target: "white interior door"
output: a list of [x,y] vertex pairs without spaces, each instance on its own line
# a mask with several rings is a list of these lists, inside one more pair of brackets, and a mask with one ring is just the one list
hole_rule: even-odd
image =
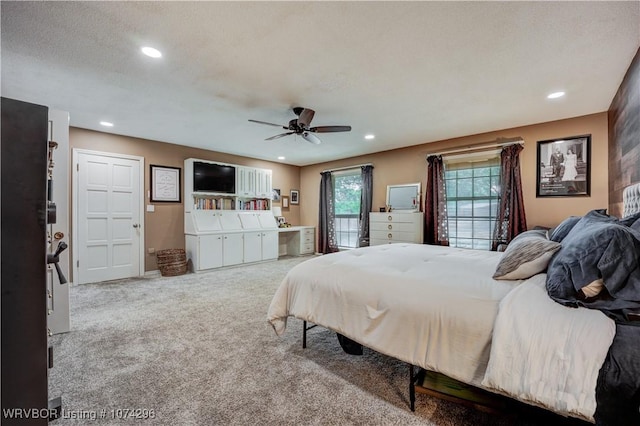
[[79,152],[77,156],[77,209],[77,249],[75,253],[77,280],[80,284],[132,277],[141,275],[141,239],[142,235],[141,204],[141,159]]

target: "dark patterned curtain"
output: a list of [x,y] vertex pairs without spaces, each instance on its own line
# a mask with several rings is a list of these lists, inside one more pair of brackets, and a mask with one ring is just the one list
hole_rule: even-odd
[[320,194],[319,217],[319,251],[324,254],[337,252],[338,249],[335,226],[335,214],[334,191],[331,172],[321,172]]
[[498,246],[502,244],[508,244],[516,235],[527,230],[526,218],[523,199],[519,155],[523,148],[521,144],[514,144],[503,147],[501,154],[501,196],[492,245],[492,250],[497,250]]
[[369,226],[369,212],[371,212],[372,204],[372,187],[373,189],[372,176],[373,166],[369,165],[361,166],[361,172],[362,184],[360,210],[360,217],[358,235],[358,247],[364,247],[369,246],[370,229]]
[[444,164],[441,156],[432,155],[427,158],[428,163],[427,180],[425,203],[425,229],[424,242],[427,244],[448,246],[448,226],[446,206],[446,198],[444,174]]

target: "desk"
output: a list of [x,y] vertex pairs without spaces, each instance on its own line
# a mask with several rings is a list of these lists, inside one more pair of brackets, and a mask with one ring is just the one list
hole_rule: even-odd
[[280,257],[289,255],[292,256],[297,256],[307,254],[313,254],[315,251],[315,226],[293,226],[286,228],[278,228],[279,235],[278,256]]

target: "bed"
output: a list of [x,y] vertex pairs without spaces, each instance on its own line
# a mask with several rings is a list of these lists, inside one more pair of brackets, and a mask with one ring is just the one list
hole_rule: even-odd
[[[298,265],[289,272],[276,292],[268,311],[268,320],[278,335],[285,331],[288,318],[293,317],[325,327],[367,347],[424,369],[437,372],[463,382],[568,416],[606,425],[607,412],[599,408],[616,406],[605,397],[619,386],[619,376],[640,375],[640,362],[635,362],[635,351],[640,343],[640,322],[633,322],[633,314],[640,305],[640,229],[634,230],[633,225],[640,227],[639,184],[625,190],[625,224],[599,210],[564,222],[555,231],[566,243],[554,242],[541,233],[529,231],[513,240],[505,253],[479,251],[413,244],[394,244],[369,247],[313,258]],[[621,252],[631,253],[632,272],[626,275],[625,286],[616,266],[625,262],[616,257],[614,267],[604,265],[622,246],[611,243],[594,263],[593,272],[602,278],[592,287],[576,283],[577,279],[589,280],[589,268],[578,268],[585,277],[579,276],[572,260],[572,248],[587,235],[600,219],[609,228],[629,227],[624,238],[637,239],[639,244]],[[631,383],[625,383],[630,403],[637,415],[640,383],[631,376]],[[522,257],[533,256],[532,243],[527,241],[529,254],[518,248],[527,238],[544,245],[546,253],[523,262]],[[609,289],[609,274],[616,274],[616,288]],[[506,273],[500,269],[515,259],[517,267],[510,265]],[[593,288],[599,288],[601,294],[593,296]],[[619,313],[632,314],[623,319]],[[597,250],[588,250],[595,257]]]

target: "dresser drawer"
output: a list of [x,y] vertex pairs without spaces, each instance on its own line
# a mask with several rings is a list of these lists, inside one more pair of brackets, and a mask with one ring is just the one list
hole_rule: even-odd
[[370,222],[414,222],[419,221],[423,217],[422,213],[395,213],[391,212],[383,213],[379,213],[372,212],[370,215]]
[[420,236],[414,232],[388,231],[376,231],[372,230],[370,233],[370,237],[371,239],[392,241],[397,242],[420,242]]
[[389,231],[412,232],[417,232],[420,225],[416,223],[398,222],[370,222],[370,231]]
[[372,239],[374,238],[370,239],[370,246],[389,244],[401,243],[406,244],[418,244],[415,242],[399,241],[395,240],[379,239]]

